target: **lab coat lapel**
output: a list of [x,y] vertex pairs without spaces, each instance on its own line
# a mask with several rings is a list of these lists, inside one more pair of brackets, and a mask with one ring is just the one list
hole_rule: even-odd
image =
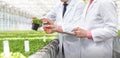
[[62,17],[63,13],[63,4],[62,2],[59,9],[61,10],[58,12],[59,14],[58,18],[59,17],[58,19],[63,19],[63,15]]
[[90,12],[89,11],[94,5],[96,1],[97,0],[94,0],[86,12]]
[[[94,0],[91,5],[89,6],[89,2],[88,3],[84,10],[85,13],[84,14],[85,17],[86,15],[93,6],[95,4],[96,0]],[[88,5],[89,7],[88,9]]]
[[67,10],[64,16],[68,15],[71,11],[72,9],[78,1],[76,0],[72,0],[70,4],[67,6]]
[[71,6],[68,6],[64,16],[68,15],[72,8]]

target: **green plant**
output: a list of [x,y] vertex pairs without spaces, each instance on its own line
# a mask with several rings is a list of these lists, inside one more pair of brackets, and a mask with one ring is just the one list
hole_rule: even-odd
[[33,24],[40,24],[41,26],[42,22],[41,19],[39,19],[35,17],[34,17],[32,21]]

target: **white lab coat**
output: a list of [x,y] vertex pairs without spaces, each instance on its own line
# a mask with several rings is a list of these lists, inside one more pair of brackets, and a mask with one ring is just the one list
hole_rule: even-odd
[[79,23],[79,27],[84,29],[87,30],[91,31],[93,39],[94,40],[90,40],[86,38],[87,39],[83,38],[84,39],[80,38],[81,40],[80,39],[81,45],[79,49],[82,50],[79,52],[81,52],[80,56],[81,54],[80,58],[112,58],[113,41],[113,39],[115,39],[117,37],[118,23],[116,8],[116,7],[113,1],[111,0],[94,0],[92,4],[91,5],[87,11],[88,5],[85,7],[84,12],[82,18]]
[[[68,4],[67,9],[65,13],[64,18],[62,17],[63,7],[63,3],[61,3],[58,5],[46,15],[46,17],[51,19],[54,20],[56,25],[62,26],[63,31],[67,32],[71,32],[72,29],[78,26],[79,25],[75,25],[76,22],[80,20],[81,19],[77,19],[77,18],[81,18],[82,13],[85,6],[85,2],[84,4],[83,0],[70,0],[72,1]],[[64,46],[64,48],[65,58],[80,58],[80,39],[77,39],[75,36],[63,34],[59,34],[59,58],[63,58],[62,55],[62,46]]]
[[[68,5],[68,9],[65,14],[65,16],[66,17],[62,18],[62,8],[64,8],[60,5],[58,6],[47,15],[47,17],[53,19],[57,25],[58,25],[62,26],[63,30],[63,31],[70,32],[71,32],[72,29],[79,26],[79,27],[84,29],[87,30],[91,31],[93,39],[94,40],[90,40],[87,38],[78,38],[74,36],[70,35],[62,34],[58,34],[60,35],[59,37],[60,45],[59,43],[60,55],[62,52],[61,50],[63,45],[64,49],[65,58],[112,58],[112,50],[113,48],[112,43],[114,38],[116,38],[117,34],[118,21],[116,12],[116,8],[113,1],[109,0],[94,0],[94,1],[88,10],[87,12],[87,10],[88,4],[85,8],[82,14],[82,11],[84,3],[78,3],[80,4],[78,7],[76,3],[74,2],[78,0],[72,0],[72,1],[71,5]],[[76,6],[76,7],[74,6],[75,4]],[[64,57],[59,57],[62,58]],[[81,13],[82,15],[81,17]],[[61,54],[60,56],[62,56]]]

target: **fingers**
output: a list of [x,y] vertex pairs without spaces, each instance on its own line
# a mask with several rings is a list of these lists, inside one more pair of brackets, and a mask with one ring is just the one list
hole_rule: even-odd
[[73,29],[72,32],[74,32],[74,35],[78,37],[79,33],[80,33],[79,28],[80,27],[77,27]]
[[54,22],[51,20],[46,21],[49,23],[47,24],[54,25]]
[[44,29],[45,33],[49,34],[53,33],[51,29]]
[[47,22],[47,18],[42,18],[42,20],[41,18],[42,22]]
[[80,28],[78,27],[76,28],[75,28],[71,31],[73,32],[78,30]]
[[52,30],[47,28],[44,28],[45,33],[50,34],[52,33]]
[[44,25],[43,28],[49,28],[50,29],[51,28],[52,29],[56,26],[52,25]]
[[47,18],[43,18],[41,19],[43,23],[47,23],[47,24],[51,25],[55,24],[53,23],[55,22]]
[[43,27],[44,31],[48,34],[50,34],[54,32],[54,25],[44,25]]
[[77,27],[78,28],[74,28],[73,31],[74,32],[76,37],[83,38],[87,37],[87,30],[82,29]]
[[52,27],[48,25],[44,25],[43,28],[44,30],[51,29],[52,29]]
[[80,31],[74,31],[75,35],[75,36],[79,37],[80,35]]

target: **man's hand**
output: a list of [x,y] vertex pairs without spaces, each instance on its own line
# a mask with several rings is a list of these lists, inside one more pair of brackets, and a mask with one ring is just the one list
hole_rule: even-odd
[[46,33],[49,34],[56,32],[58,29],[59,28],[55,25],[44,25],[43,28]]
[[50,34],[54,32],[53,29],[55,28],[54,23],[53,21],[47,18],[43,18],[41,19],[44,24],[43,27],[44,31],[48,34]]
[[75,34],[76,37],[82,38],[86,38],[87,36],[87,31],[78,27],[76,28],[75,28],[72,30]]
[[43,18],[41,19],[43,23],[45,23],[49,25],[54,25],[54,21],[51,20],[47,18]]

